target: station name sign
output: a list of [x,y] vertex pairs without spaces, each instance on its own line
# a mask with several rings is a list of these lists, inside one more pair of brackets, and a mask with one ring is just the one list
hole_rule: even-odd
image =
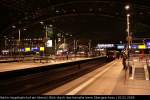
[[114,47],[114,44],[97,44],[97,48],[110,48]]

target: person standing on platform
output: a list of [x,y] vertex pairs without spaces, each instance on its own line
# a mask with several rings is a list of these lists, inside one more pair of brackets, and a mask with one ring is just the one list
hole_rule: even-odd
[[120,56],[120,53],[118,51],[117,53],[117,57],[119,60]]
[[126,61],[127,57],[125,53],[123,53],[122,58],[123,69],[126,69],[127,65],[126,67]]
[[67,50],[66,55],[68,61],[69,58],[69,52]]

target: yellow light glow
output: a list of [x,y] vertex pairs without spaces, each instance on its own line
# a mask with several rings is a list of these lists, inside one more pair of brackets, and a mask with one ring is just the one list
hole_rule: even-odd
[[40,51],[44,51],[46,49],[44,47],[40,47]]
[[28,47],[24,49],[26,50],[24,51],[29,52],[30,50],[30,48]]
[[146,46],[144,45],[138,45],[138,48],[141,49],[146,49]]

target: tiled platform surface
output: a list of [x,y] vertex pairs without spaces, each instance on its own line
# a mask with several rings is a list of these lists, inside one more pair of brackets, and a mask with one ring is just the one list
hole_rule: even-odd
[[93,59],[89,57],[90,58],[75,58],[67,60],[54,60],[56,61],[52,60],[49,60],[48,64],[47,62],[46,64],[46,60],[42,61],[42,63],[39,62],[41,61],[36,61],[35,63],[32,61],[28,62],[30,61],[26,62],[18,62],[4,63],[0,63],[0,72],[4,72],[9,71],[17,70],[29,68],[40,67],[47,65],[59,64],[64,63],[77,61],[89,59]]
[[[61,86],[53,90],[51,90],[46,93],[43,94],[46,95],[54,95],[52,94],[59,95],[67,95],[74,92],[77,92],[73,90],[75,90],[80,89],[78,92],[72,95],[150,95],[150,81],[148,80],[142,80],[130,79],[124,69],[123,70],[122,61],[120,60],[116,60],[112,62],[111,63],[111,64],[103,66],[104,67],[99,68],[94,71],[87,74],[79,78]],[[107,68],[109,68],[108,70],[101,75],[95,79],[93,79],[96,75],[100,73]],[[84,83],[84,86],[86,82],[90,80],[91,79],[95,80],[93,81],[85,87],[81,89]]]
[[139,80],[133,79],[133,80],[128,77],[127,72],[125,74],[125,70],[123,70],[123,68],[121,60],[116,60],[116,65],[115,63],[112,67],[111,65],[111,69],[110,69],[100,77],[94,82],[86,88],[78,93],[78,94],[83,95],[88,95],[86,94],[91,95],[91,94],[98,95],[150,95],[150,81],[148,80]]

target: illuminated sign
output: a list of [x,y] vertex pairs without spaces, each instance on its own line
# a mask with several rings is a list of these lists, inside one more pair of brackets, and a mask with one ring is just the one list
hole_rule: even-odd
[[21,52],[21,49],[18,49],[18,52]]
[[150,41],[146,42],[146,45],[149,50],[150,48]]
[[29,46],[28,48],[27,46],[25,49],[25,52],[29,52],[30,50]]
[[110,48],[114,47],[114,44],[98,44],[97,47],[100,48]]
[[137,49],[138,47],[138,45],[134,45],[136,44],[132,45],[131,46],[132,49]]
[[38,47],[35,47],[31,48],[31,51],[39,51],[39,48]]
[[148,45],[147,48],[150,49],[150,45]]
[[52,40],[48,40],[46,44],[47,47],[52,47]]
[[123,45],[117,45],[117,49],[124,49],[126,47]]
[[146,49],[146,46],[144,45],[138,45],[138,49]]
[[2,50],[3,53],[8,53],[10,51],[8,50]]
[[137,50],[134,52],[139,53],[141,52]]
[[25,52],[25,48],[21,48],[21,51],[24,52]]
[[40,51],[44,51],[44,47],[40,47]]
[[145,45],[150,46],[150,41],[145,43],[147,44]]

